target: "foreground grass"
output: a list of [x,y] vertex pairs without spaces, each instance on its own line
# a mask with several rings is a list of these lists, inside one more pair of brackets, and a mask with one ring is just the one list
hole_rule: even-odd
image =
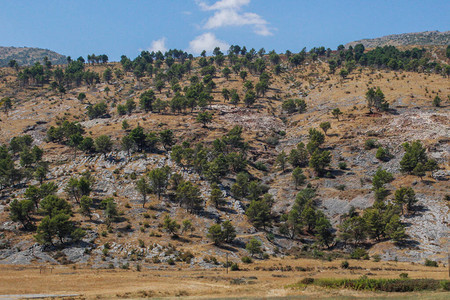
[[437,291],[439,290],[450,291],[450,280],[420,279],[370,279],[365,276],[363,276],[358,279],[323,279],[305,278],[293,287],[302,287],[308,285],[314,285],[322,287],[338,289],[351,289],[359,291],[370,291],[393,292],[407,292],[430,291]]

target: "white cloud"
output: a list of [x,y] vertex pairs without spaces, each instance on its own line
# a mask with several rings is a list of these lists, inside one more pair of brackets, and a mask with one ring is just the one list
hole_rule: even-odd
[[212,52],[213,51],[215,47],[219,47],[223,50],[222,51],[227,49],[229,48],[229,44],[224,41],[217,39],[215,35],[212,33],[208,32],[196,37],[196,38],[189,43],[189,49],[186,51],[196,54],[200,54],[204,49],[208,52]]
[[250,4],[250,0],[222,0],[218,1],[212,5],[207,5],[204,1],[198,0],[196,0],[197,4],[204,10],[211,10],[232,9],[240,9],[242,6]]
[[252,26],[255,33],[259,35],[267,36],[273,34],[268,27],[268,22],[259,15],[255,13],[247,12],[241,12],[242,6],[250,4],[250,0],[220,0],[211,5],[206,4],[204,1],[196,0],[197,3],[202,10],[207,11],[215,11],[213,16],[210,17],[206,22],[204,26],[205,29],[214,29],[229,26]]
[[167,39],[164,37],[163,37],[160,39],[152,41],[152,43],[150,47],[149,46],[148,51],[152,52],[153,51],[155,52],[160,51],[163,53],[167,51],[169,49],[166,47],[166,43]]

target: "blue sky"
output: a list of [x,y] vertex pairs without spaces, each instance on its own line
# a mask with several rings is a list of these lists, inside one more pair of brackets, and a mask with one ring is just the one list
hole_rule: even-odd
[[283,52],[288,49],[296,53],[304,47],[324,46],[334,49],[340,44],[363,38],[372,38],[391,34],[432,30],[446,31],[450,29],[450,0],[444,0],[358,0],[323,0],[319,1],[287,0],[125,0],[0,0],[0,46],[23,46],[47,48],[72,57],[85,56],[92,53],[106,54],[113,60],[119,60],[122,53],[134,59],[142,50],[182,49],[197,55],[203,49],[210,50],[215,46],[221,46],[222,50],[232,44],[258,49],[263,47],[268,51],[274,49],[278,52]]

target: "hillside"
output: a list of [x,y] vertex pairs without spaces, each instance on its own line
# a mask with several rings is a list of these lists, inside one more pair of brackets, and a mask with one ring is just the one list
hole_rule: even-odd
[[[347,259],[351,257],[422,264],[428,259],[442,265],[447,263],[449,208],[448,200],[450,111],[449,66],[422,59],[420,63],[400,51],[390,66],[355,64],[358,55],[370,58],[378,53],[345,51],[330,53],[269,54],[235,55],[194,58],[176,51],[159,58],[144,52],[134,60],[123,59],[121,63],[87,64],[74,61],[65,69],[50,68],[51,76],[22,78],[26,69],[1,68],[0,97],[3,102],[0,120],[0,191],[0,264],[70,264],[93,268],[119,268],[174,269],[184,266],[208,269],[221,267],[226,258],[246,268],[256,268],[255,264],[243,264],[242,257],[260,262],[290,258]],[[375,104],[369,109],[371,90]],[[404,156],[417,157],[405,164]],[[62,222],[60,226],[52,227],[53,222]],[[415,50],[417,56],[428,54]],[[403,143],[410,143],[414,153]]]
[[50,62],[55,65],[60,65],[67,64],[67,60],[66,56],[62,55],[50,50],[46,49],[37,48],[29,47],[4,47],[0,46],[0,67],[3,67],[7,66],[10,60],[16,60],[19,66],[28,66],[32,65],[37,62],[43,62],[44,57],[48,57]]
[[358,44],[363,44],[367,48],[371,48],[387,46],[431,46],[440,45],[445,46],[450,45],[450,31],[441,32],[437,31],[424,31],[426,32],[411,33],[395,34],[372,39],[363,39],[345,44],[346,48],[350,46],[354,46]]

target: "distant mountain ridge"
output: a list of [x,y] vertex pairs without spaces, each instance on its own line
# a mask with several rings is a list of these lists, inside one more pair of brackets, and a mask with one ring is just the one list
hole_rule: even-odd
[[419,46],[442,45],[450,45],[450,31],[441,32],[437,31],[425,31],[425,32],[394,34],[372,39],[363,39],[351,42],[346,44],[346,49],[350,46],[354,46],[357,44],[363,44],[365,48],[374,48],[380,46],[380,47],[389,45],[396,46],[413,46],[411,45]]
[[16,60],[20,66],[25,66],[32,65],[37,62],[42,62],[44,57],[47,56],[52,63],[53,64],[67,64],[67,57],[53,51],[47,49],[28,47],[0,47],[0,67],[4,67],[7,66],[10,60]]

